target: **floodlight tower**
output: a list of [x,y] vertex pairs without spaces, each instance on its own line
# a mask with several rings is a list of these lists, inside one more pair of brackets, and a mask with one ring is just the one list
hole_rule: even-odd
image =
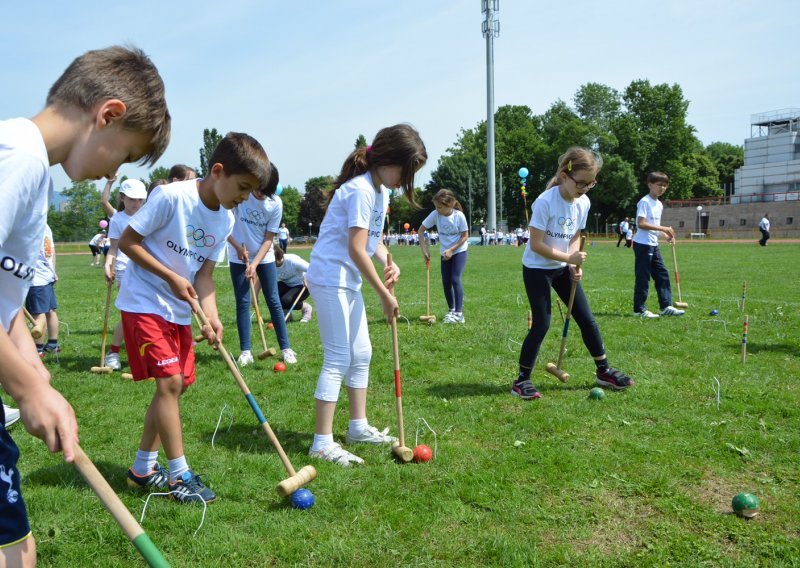
[[482,10],[485,17],[482,26],[483,35],[486,39],[487,93],[487,213],[488,227],[493,229],[497,228],[496,219],[495,188],[495,146],[494,113],[493,48],[493,39],[500,36],[499,19],[494,18],[499,9],[499,0],[481,0]]

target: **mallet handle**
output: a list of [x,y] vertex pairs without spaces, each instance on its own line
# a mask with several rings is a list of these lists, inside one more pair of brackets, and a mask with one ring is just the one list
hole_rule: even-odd
[[674,239],[671,244],[675,276],[675,280],[678,293],[678,301],[683,304],[681,291],[679,274],[677,260],[676,255],[676,251]]
[[747,341],[749,320],[749,316],[745,314],[744,319],[743,325],[742,348],[742,361],[743,365],[746,361],[747,349]]
[[289,310],[285,316],[285,322],[287,322],[293,311],[298,302],[298,301],[305,291],[306,287],[306,285],[305,280],[299,293],[296,297]]
[[746,295],[747,289],[747,283],[746,279],[743,283],[742,299],[741,306],[741,312],[743,313],[745,310]]
[[38,339],[42,337],[44,333],[44,329],[46,321],[43,316],[38,322],[23,305],[22,308],[25,317],[32,326],[32,328],[30,331],[31,335],[34,339]]
[[[389,320],[392,336],[393,357],[394,365],[394,375],[396,402],[396,406],[398,422],[398,438],[400,447],[405,447],[402,395],[399,349],[399,344],[396,320],[396,316],[394,315]],[[387,255],[387,264],[392,265],[392,256],[390,252]],[[392,289],[392,295],[394,295],[394,290]]]
[[28,322],[32,325],[35,325],[35,320],[28,310],[27,310],[25,306],[23,305],[21,309],[22,309],[24,316]]
[[107,282],[107,292],[106,297],[104,319],[102,333],[100,361],[100,367],[105,367],[105,352],[107,333],[109,313],[110,303],[112,291],[112,282]]
[[430,258],[426,258],[425,265],[426,263],[426,288],[427,292],[426,315],[429,316],[431,315],[430,310]]
[[[562,334],[562,340],[557,365],[557,367],[560,371],[566,348],[566,343],[573,304],[578,282],[579,281],[573,281],[571,287],[566,316],[564,320],[564,326]],[[585,243],[586,237],[583,235],[580,236],[580,243],[579,250],[583,252]]]

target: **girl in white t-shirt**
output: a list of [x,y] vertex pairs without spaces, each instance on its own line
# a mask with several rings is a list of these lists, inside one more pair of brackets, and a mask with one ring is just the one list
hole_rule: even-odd
[[[453,192],[447,189],[441,189],[434,196],[432,201],[436,209],[424,219],[419,229],[419,234],[436,225],[441,240],[441,274],[445,297],[449,310],[442,320],[445,323],[464,323],[463,308],[463,287],[461,281],[461,277],[466,264],[468,244],[468,228],[466,218],[463,213],[463,209]],[[421,250],[426,261],[430,260],[428,244],[421,240]]]
[[[540,398],[540,394],[531,381],[530,377],[542,342],[549,328],[551,313],[551,287],[555,290],[564,303],[568,304],[572,281],[580,281],[582,274],[581,266],[587,254],[579,250],[580,231],[585,229],[590,203],[586,193],[597,184],[596,177],[602,166],[601,158],[589,149],[573,147],[560,157],[558,170],[546,189],[533,203],[530,221],[530,241],[523,254],[523,278],[531,310],[533,323],[522,345],[519,360],[519,376],[513,383],[511,393],[525,400]],[[596,383],[601,386],[621,390],[634,384],[630,377],[609,366],[602,339],[587,300],[579,282],[575,293],[572,316],[581,330],[583,341],[596,363]]]
[[[285,313],[293,308],[302,314],[300,323],[308,323],[311,319],[313,310],[311,304],[303,301],[310,296],[304,279],[309,267],[309,263],[297,255],[293,254],[285,254],[281,247],[275,247],[275,262],[277,271],[278,293]],[[293,317],[289,316],[288,321],[292,321]]]
[[[104,267],[106,282],[110,283],[116,281],[119,288],[123,280],[123,276],[129,260],[127,256],[118,249],[118,241],[133,216],[139,211],[146,201],[147,192],[143,183],[137,179],[127,179],[120,185],[119,204],[119,210],[115,209],[108,201],[108,195],[116,176],[108,180],[101,198],[101,203],[110,219],[108,236],[109,240],[109,251],[105,259]],[[104,362],[105,366],[115,370],[121,370],[120,354],[121,346],[124,341],[122,323],[120,320],[115,327],[107,354]]]
[[[400,271],[396,264],[388,262],[388,252],[381,240],[389,202],[390,189],[401,188],[410,202],[414,204],[414,175],[427,161],[426,149],[415,129],[408,125],[401,124],[380,130],[371,146],[357,148],[347,157],[334,184],[334,189],[314,247],[306,280],[317,311],[324,358],[315,393],[316,405],[316,422],[314,440],[309,455],[345,466],[364,461],[334,442],[332,431],[335,408],[343,378],[347,386],[350,419],[346,441],[379,444],[395,442],[396,438],[369,425],[366,412],[368,377],[372,350],[367,328],[367,319],[361,289],[363,277],[378,294],[384,314],[390,319],[397,316],[398,304],[391,290],[399,277]],[[383,266],[382,279],[374,267],[373,257]]]

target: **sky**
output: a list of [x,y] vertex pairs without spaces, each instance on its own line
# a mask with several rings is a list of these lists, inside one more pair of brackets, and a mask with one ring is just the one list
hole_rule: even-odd
[[[415,181],[421,187],[460,133],[486,119],[486,42],[480,31],[483,17],[479,0],[301,0],[279,2],[271,0],[98,2],[89,0],[77,2],[5,2],[0,40],[0,119],[34,116],[43,106],[48,89],[70,62],[85,51],[123,43],[136,45],[150,55],[163,76],[173,123],[171,144],[157,164],[167,167],[179,162],[198,167],[203,128],[246,132],[258,138],[280,171],[282,184],[301,188],[311,176],[336,175],[360,133],[370,140],[380,128],[405,121],[416,126],[426,145],[430,159]],[[539,115],[560,99],[572,105],[575,92],[583,84],[596,81],[621,91],[636,79],[680,85],[689,104],[688,119],[704,144],[719,141],[740,145],[750,134],[750,115],[800,105],[800,84],[796,42],[800,3],[796,0],[667,0],[660,2],[625,0],[550,2],[527,0],[499,0],[500,36],[494,40],[495,105],[526,105]],[[146,179],[148,168],[123,164],[118,174]],[[52,169],[56,190],[70,184],[60,167]]]

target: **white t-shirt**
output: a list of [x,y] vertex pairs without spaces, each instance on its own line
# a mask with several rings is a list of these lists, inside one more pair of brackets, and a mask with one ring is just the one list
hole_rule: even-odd
[[769,231],[770,229],[770,220],[765,217],[763,217],[759,224],[759,228],[763,229],[765,231]]
[[90,240],[88,244],[100,247],[105,236],[101,233],[97,233],[97,234],[93,236]]
[[284,282],[289,287],[303,286],[303,277],[309,268],[309,263],[297,255],[293,254],[285,254],[282,266],[276,268],[278,281]]
[[[558,185],[546,190],[539,195],[532,205],[532,211],[529,226],[545,232],[544,244],[565,253],[569,250],[569,244],[577,232],[585,228],[590,206],[590,199],[584,194],[570,203],[561,196]],[[523,265],[529,268],[548,269],[554,269],[566,266],[567,263],[544,257],[533,251],[530,245],[525,247],[523,257]]]
[[278,231],[278,235],[280,240],[288,240],[290,235],[288,228],[284,227],[280,227]]
[[32,286],[43,286],[51,283],[55,281],[56,277],[55,269],[53,263],[55,254],[52,231],[47,224],[45,227],[45,233],[40,250],[39,256],[37,260],[35,274],[32,282]]
[[[112,217],[109,225],[108,238],[119,241],[120,237],[131,221],[132,217],[124,211],[119,211]],[[129,259],[122,251],[118,249],[115,259],[115,265],[114,269],[116,273],[122,273],[128,265]]]
[[[191,179],[164,185],[159,192],[152,194],[145,204],[130,221],[129,227],[144,237],[141,245],[168,269],[194,283],[196,274],[206,261],[217,262],[224,256],[226,239],[231,233],[234,222],[232,213],[221,207],[216,211],[208,209],[200,200],[197,184],[200,180]],[[125,285],[121,287],[115,304],[120,310],[136,313],[157,314],[169,322],[181,325],[191,325],[192,311],[188,302],[177,299],[166,281],[131,261],[125,272]]]
[[646,222],[652,225],[660,226],[663,208],[663,204],[657,199],[652,198],[649,194],[641,198],[637,205],[637,232],[633,238],[633,242],[645,245],[658,246],[659,235],[660,231],[646,230],[638,227],[638,219],[643,216]]
[[[467,222],[463,213],[455,208],[450,216],[446,216],[440,215],[437,210],[432,211],[424,220],[422,224],[428,228],[436,226],[440,236],[441,252],[445,251],[456,244],[460,239],[462,233],[468,231]],[[465,241],[462,245],[455,250],[453,254],[463,252],[468,249],[468,243]]]
[[23,304],[34,277],[35,265],[41,249],[46,225],[49,199],[53,191],[47,149],[38,127],[28,119],[19,118],[0,122],[0,193],[4,205],[0,209],[0,288],[0,323],[6,331]]
[[[253,258],[264,242],[266,232],[278,233],[283,211],[282,201],[278,195],[259,200],[251,193],[247,200],[233,209],[235,220],[232,237],[238,244],[246,246],[250,258]],[[231,263],[244,264],[239,258],[235,248],[228,242],[228,257]],[[272,263],[275,259],[273,247],[271,247],[260,264]]]
[[368,233],[366,249],[368,256],[372,257],[381,241],[382,232],[389,203],[389,190],[382,186],[380,193],[373,187],[371,175],[367,172],[350,180],[337,189],[334,193],[320,228],[319,237],[313,248],[307,278],[308,282],[321,286],[332,286],[360,290],[362,283],[360,272],[349,256],[349,229],[356,227],[366,229]]
[[620,224],[619,226],[619,230],[620,234],[625,235],[627,234],[629,228],[629,224],[628,222],[623,220]]

